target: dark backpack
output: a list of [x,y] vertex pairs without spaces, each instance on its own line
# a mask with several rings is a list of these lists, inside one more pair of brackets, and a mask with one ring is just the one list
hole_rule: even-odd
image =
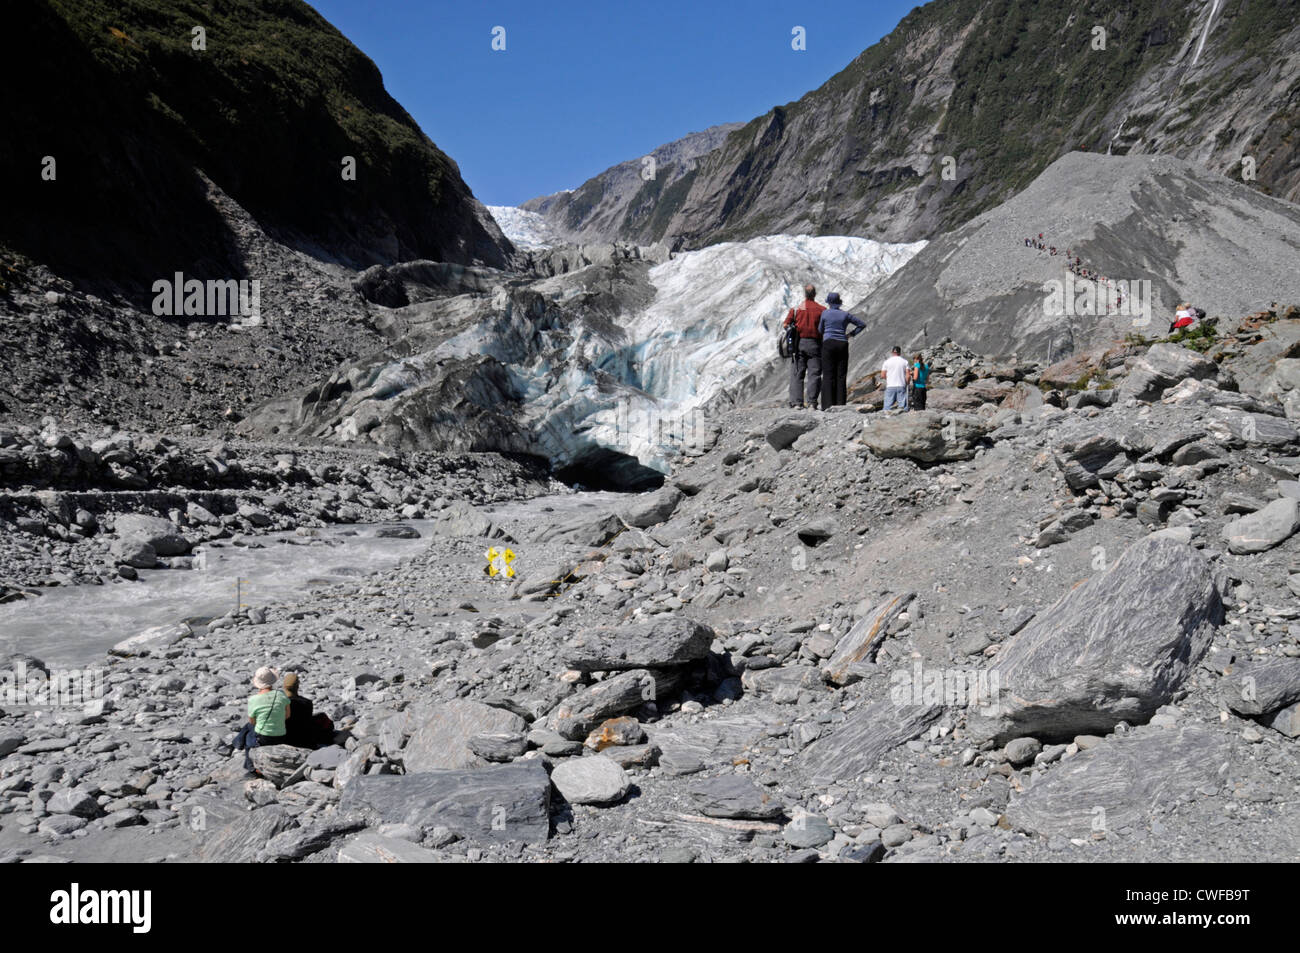
[[799,338],[797,327],[793,321],[788,325],[783,327],[778,342],[778,351],[782,359],[792,359],[798,351],[798,342]]
[[324,745],[329,745],[333,743],[335,728],[333,723],[329,716],[323,713],[313,715],[312,722],[313,743]]

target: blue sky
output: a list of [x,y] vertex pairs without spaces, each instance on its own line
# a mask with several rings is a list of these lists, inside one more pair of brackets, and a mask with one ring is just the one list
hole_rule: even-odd
[[[476,196],[489,205],[514,205],[538,195],[574,187],[613,164],[643,155],[658,145],[721,122],[750,120],[815,88],[890,31],[918,0],[810,0],[800,3],[765,0],[734,2],[535,0],[307,0],[379,66],[389,93],[407,109],[431,139],[454,159]],[[807,51],[797,52],[790,47],[795,25],[806,29]],[[492,30],[505,27],[505,52],[492,51]]]

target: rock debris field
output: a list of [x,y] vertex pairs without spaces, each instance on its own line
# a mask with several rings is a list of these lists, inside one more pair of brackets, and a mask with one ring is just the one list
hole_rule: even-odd
[[[150,586],[159,566],[196,573],[194,549],[349,523],[377,522],[420,543],[396,568],[314,588],[297,600],[242,606],[218,617],[167,618],[82,665],[102,672],[101,690],[84,705],[0,704],[0,858],[10,861],[641,862],[1284,861],[1300,856],[1300,561],[1295,533],[1300,526],[1300,360],[1288,356],[1300,323],[1272,315],[1243,326],[1206,355],[1173,343],[1112,345],[1052,367],[986,359],[949,343],[937,349],[929,411],[884,415],[872,393],[827,413],[761,405],[726,411],[650,494],[577,494],[511,457],[234,444],[215,447],[139,435],[62,432],[57,425],[0,433],[4,598],[20,604],[58,586]],[[254,750],[252,773],[231,749],[256,667],[299,673],[303,693],[335,723],[334,744],[314,750],[275,745]],[[24,670],[30,692],[61,671],[24,646],[1,671]],[[487,547],[514,552],[514,579],[485,573]]]

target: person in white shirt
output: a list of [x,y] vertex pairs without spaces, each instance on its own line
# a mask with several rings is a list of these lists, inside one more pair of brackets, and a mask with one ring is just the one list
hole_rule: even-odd
[[909,367],[907,362],[901,355],[901,348],[895,345],[890,356],[884,363],[880,373],[885,379],[885,393],[884,410],[896,409],[907,410],[907,401],[906,392]]

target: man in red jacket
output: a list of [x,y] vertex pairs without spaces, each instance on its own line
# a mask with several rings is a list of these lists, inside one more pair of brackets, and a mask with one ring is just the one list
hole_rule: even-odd
[[797,308],[790,308],[782,327],[788,326],[793,322],[797,328],[799,340],[792,362],[789,391],[789,407],[816,407],[822,386],[821,359],[821,337],[818,327],[819,319],[826,308],[815,301],[815,287],[809,283],[805,288],[805,301]]

